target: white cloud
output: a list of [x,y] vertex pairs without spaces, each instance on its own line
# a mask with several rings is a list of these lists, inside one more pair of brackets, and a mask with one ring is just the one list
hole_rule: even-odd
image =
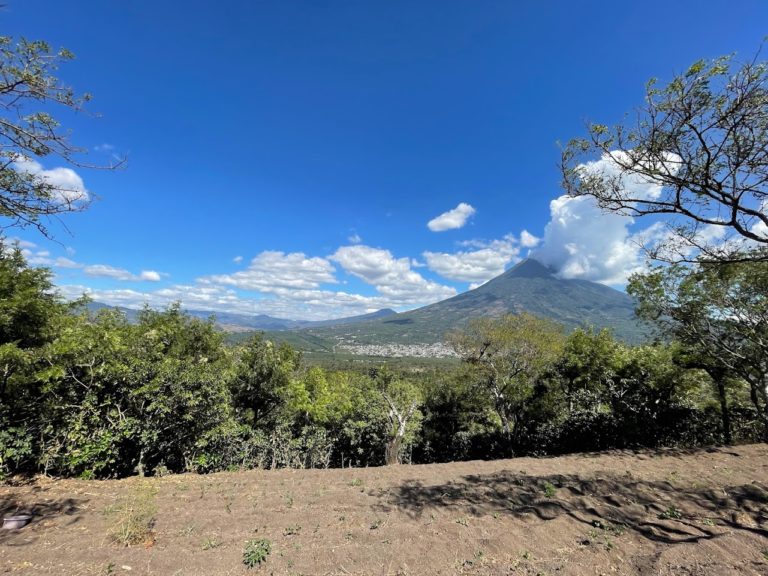
[[16,155],[13,164],[17,171],[33,175],[39,177],[52,187],[53,200],[57,202],[63,207],[73,207],[79,204],[88,202],[90,197],[80,176],[73,169],[60,167],[47,170],[37,161],[22,155]]
[[240,264],[242,262],[243,258],[243,257],[239,255],[233,258],[233,262],[236,264]]
[[578,278],[610,284],[623,284],[630,274],[639,269],[641,262],[638,237],[631,237],[628,227],[634,222],[632,218],[612,213],[604,213],[592,197],[570,197],[565,195],[550,201],[551,218],[545,229],[542,245],[532,253],[533,257],[558,271],[559,275],[565,278]]
[[[149,270],[142,271],[139,275],[135,275],[124,269],[102,264],[88,265],[83,267],[83,272],[87,275],[93,277],[103,277],[123,281],[150,281],[155,282],[160,281],[161,277],[159,273],[155,271]],[[75,267],[77,266],[64,266],[66,267]]]
[[540,243],[541,239],[528,232],[527,230],[523,230],[520,235],[520,242],[521,246],[527,248],[531,248],[535,247]]
[[68,258],[64,257],[59,257],[54,260],[52,265],[55,267],[64,268],[75,269],[84,267],[83,265]]
[[424,252],[423,255],[429,268],[447,279],[477,283],[482,283],[504,272],[508,264],[518,261],[520,250],[514,237],[510,234],[499,240],[484,242],[476,240],[463,242],[463,245],[478,249],[448,253]]
[[411,261],[408,257],[396,258],[387,250],[361,245],[340,247],[330,258],[341,265],[344,270],[374,286],[379,293],[402,305],[430,303],[456,295],[455,289],[426,279],[417,272],[411,269]]
[[[603,154],[599,160],[591,161],[579,165],[576,169],[582,178],[595,177],[611,182],[617,189],[623,197],[641,200],[654,200],[661,196],[663,188],[659,183],[652,179],[622,168],[621,166],[633,166],[641,167],[652,163],[645,161],[632,151],[613,150],[609,153]],[[671,177],[678,172],[681,161],[680,157],[671,153],[667,153],[664,161],[653,166],[660,170],[665,170]]]
[[471,205],[462,202],[457,207],[438,216],[429,221],[427,225],[432,232],[437,232],[461,228],[465,225],[467,221],[476,211]]
[[327,283],[337,283],[334,273],[333,265],[326,259],[319,257],[308,257],[302,253],[286,253],[278,251],[265,251],[253,258],[247,269],[231,274],[206,276],[200,279],[202,283],[227,285],[242,289],[261,292],[271,292],[280,287],[296,289],[313,289]]
[[280,318],[307,320],[322,320],[368,313],[378,310],[397,306],[398,302],[383,296],[369,296],[324,290],[295,290],[280,287],[267,297],[242,297],[233,289],[217,285],[203,285],[199,284],[174,285],[153,291],[141,291],[130,289],[95,289],[82,285],[61,285],[57,287],[64,298],[75,299],[85,293],[96,301],[115,306],[124,306],[130,308],[139,308],[146,304],[160,309],[179,300],[186,309],[256,315],[265,314]]
[[359,244],[363,241],[361,237],[358,233],[354,232],[348,237],[348,241],[353,244]]
[[[620,213],[603,211],[592,196],[572,197],[564,195],[551,201],[550,206],[551,217],[540,245],[531,255],[547,265],[557,270],[560,276],[566,278],[577,278],[615,285],[625,283],[629,275],[641,269],[644,262],[644,254],[641,247],[652,239],[663,239],[664,226],[658,223],[634,233],[629,230],[635,219]],[[631,159],[631,151],[614,151],[596,160],[578,166],[584,177],[597,176],[611,180],[613,185],[617,186],[625,197],[652,200],[661,196],[663,187],[652,180],[621,169],[616,161],[626,164],[642,162],[642,159]],[[679,157],[669,154],[662,167],[672,175],[678,170]],[[702,234],[717,234],[715,230],[706,230]]]

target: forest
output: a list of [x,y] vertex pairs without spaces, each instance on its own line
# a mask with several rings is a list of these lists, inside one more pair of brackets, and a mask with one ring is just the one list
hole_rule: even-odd
[[[118,310],[88,311],[85,300],[66,304],[55,295],[48,269],[30,267],[17,247],[5,244],[0,255],[0,465],[2,476],[29,473],[96,478],[189,471],[204,472],[250,468],[371,466],[384,464],[441,462],[625,448],[710,445],[759,441],[767,437],[764,287],[768,286],[768,264],[757,261],[701,268],[697,276],[676,277],[674,266],[634,279],[628,290],[638,298],[640,314],[657,319],[658,343],[632,347],[615,340],[608,331],[577,330],[567,335],[553,322],[525,314],[475,320],[446,337],[462,360],[452,367],[410,369],[373,363],[353,371],[308,366],[290,345],[275,345],[258,334],[245,343],[228,347],[213,322],[190,317],[177,304],[163,311],[144,309],[133,324]],[[719,325],[712,325],[712,309],[718,305]],[[677,291],[673,303],[663,297]]]

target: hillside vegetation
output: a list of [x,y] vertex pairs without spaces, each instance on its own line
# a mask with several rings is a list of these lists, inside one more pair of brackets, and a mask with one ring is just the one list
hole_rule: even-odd
[[[94,314],[84,303],[64,304],[52,293],[48,270],[28,267],[19,249],[0,250],[0,367],[0,476],[40,472],[89,478],[253,468],[363,466],[403,462],[423,463],[630,447],[691,446],[754,441],[766,435],[765,392],[758,388],[761,357],[748,338],[738,340],[743,359],[756,358],[727,370],[700,346],[679,342],[634,346],[615,340],[609,331],[576,330],[567,335],[559,324],[527,313],[471,320],[446,338],[456,357],[448,361],[369,363],[340,357],[335,365],[309,366],[294,348],[256,335],[238,346],[226,346],[212,319],[202,320],[183,313],[178,305],[164,311],[142,310],[131,323],[119,310],[103,309]],[[736,275],[742,288],[763,285],[754,265]],[[538,281],[540,276],[519,276],[534,264],[518,268],[512,278]],[[717,294],[711,283],[706,294]]]

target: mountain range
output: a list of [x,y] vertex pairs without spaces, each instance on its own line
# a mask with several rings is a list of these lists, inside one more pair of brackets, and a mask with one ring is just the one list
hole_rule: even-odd
[[558,278],[554,271],[537,261],[529,258],[480,286],[451,298],[410,311],[347,325],[308,329],[301,331],[316,338],[330,339],[356,344],[424,344],[442,342],[447,331],[464,326],[472,318],[484,316],[498,317],[504,314],[525,312],[550,319],[564,326],[569,331],[579,327],[609,328],[618,339],[631,343],[637,343],[646,339],[646,328],[635,317],[633,300],[625,293],[598,283],[583,280]]
[[[276,340],[287,341],[301,349],[331,352],[339,345],[343,347],[394,345],[428,345],[442,342],[447,331],[465,326],[470,318],[526,312],[550,319],[564,326],[568,332],[579,327],[609,328],[618,339],[631,343],[646,341],[647,328],[635,318],[633,301],[627,294],[604,285],[584,280],[559,278],[554,271],[537,261],[529,258],[480,286],[451,298],[410,311],[402,313],[387,309],[368,314],[326,321],[305,321],[281,319],[263,315],[251,315],[193,310],[186,311],[191,315],[204,318],[214,315],[219,326],[227,332],[265,331]],[[124,309],[129,319],[135,318],[136,311]],[[92,302],[91,309],[97,309],[106,305]]]
[[[287,331],[351,324],[398,314],[393,309],[383,309],[371,313],[342,318],[318,321],[308,321],[277,318],[266,315],[255,315],[199,310],[184,310],[191,316],[204,319],[214,316],[217,324],[222,330],[230,332],[241,332],[250,330],[265,331]],[[106,308],[116,308],[126,315],[129,322],[137,321],[139,310],[117,306],[112,306],[99,302],[89,302],[87,308],[93,312]]]

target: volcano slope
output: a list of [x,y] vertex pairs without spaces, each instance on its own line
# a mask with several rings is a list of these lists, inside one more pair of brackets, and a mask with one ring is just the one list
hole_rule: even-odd
[[[462,463],[358,469],[252,471],[99,481],[38,479],[0,486],[0,508],[5,515],[27,510],[35,514],[31,524],[20,530],[0,530],[0,573],[22,574],[101,575],[109,574],[188,575],[278,574],[359,575],[516,574],[537,575],[768,575],[768,448],[767,444],[693,451],[619,452]],[[141,492],[151,500],[151,525],[140,543],[129,547],[118,545],[109,535]],[[242,562],[246,540],[269,540],[271,550],[262,564],[249,571]]]
[[609,328],[618,339],[633,344],[648,341],[649,327],[643,324],[635,317],[633,300],[625,293],[598,283],[583,280],[559,278],[553,271],[534,259],[526,259],[497,277],[476,288],[448,299],[410,311],[354,324],[306,329],[298,333],[333,342],[368,345],[387,344],[429,344],[443,341],[448,331],[464,327],[469,319],[481,317],[497,317],[505,314],[526,312],[555,321],[569,331],[578,328]]

